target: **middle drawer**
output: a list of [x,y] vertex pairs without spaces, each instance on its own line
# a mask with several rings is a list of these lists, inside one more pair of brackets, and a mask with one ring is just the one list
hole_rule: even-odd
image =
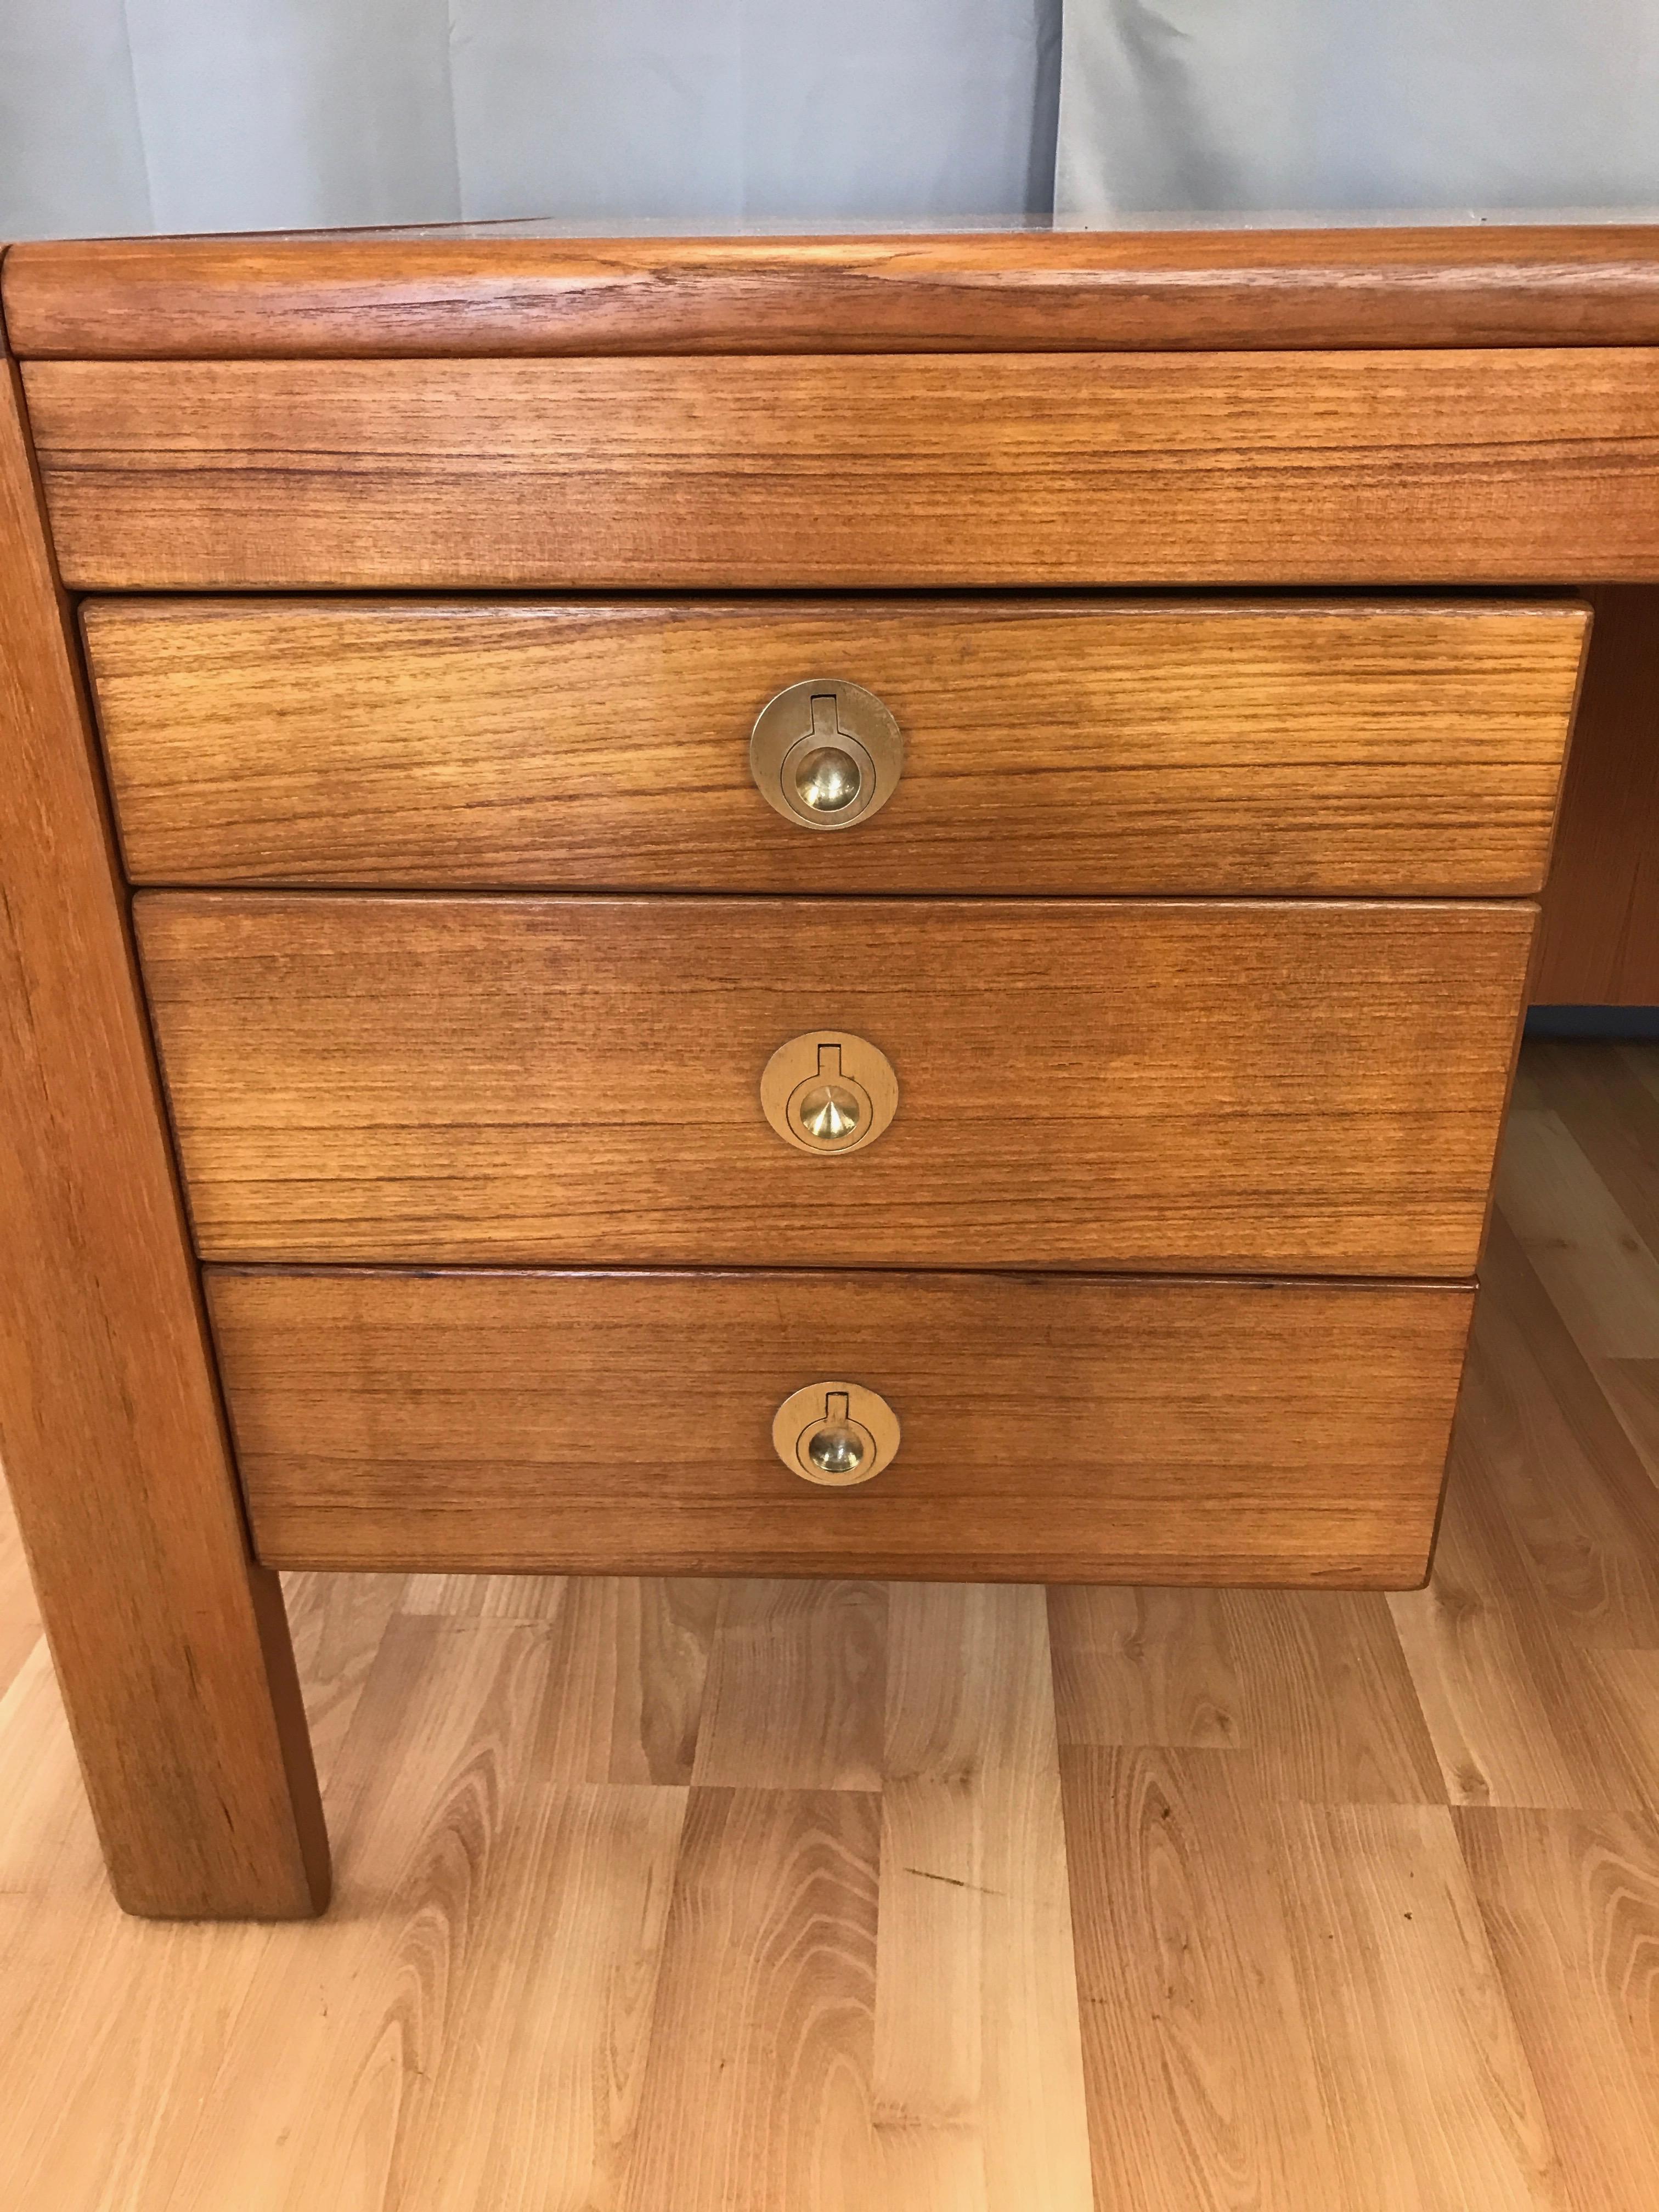
[[[1084,1268],[1462,1276],[1474,1267],[1534,922],[1530,905],[1477,902],[656,898],[154,893],[135,902],[140,947],[199,1250],[213,1260]],[[811,1157],[779,1139],[762,1111],[760,1075],[782,1042],[816,1030],[848,1031],[880,1048],[898,1079],[897,1112],[878,1140],[842,1158]]]
[[[82,618],[129,876],[149,884],[1038,894],[1516,895],[1540,888],[1588,612],[1571,601],[1166,599],[1064,595],[600,601],[111,599],[88,603]],[[750,727],[774,694],[840,678],[878,696],[903,735],[904,767],[879,805],[820,836],[775,811],[750,779]],[[779,718],[805,737],[816,722],[797,702]]]

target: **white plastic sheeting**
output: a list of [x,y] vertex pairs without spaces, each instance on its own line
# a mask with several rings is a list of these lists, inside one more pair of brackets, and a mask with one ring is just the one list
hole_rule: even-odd
[[1600,209],[1659,202],[1659,0],[1066,0],[1055,209],[1060,219],[1105,223],[1115,216],[1161,210],[1292,211]]
[[1338,217],[1346,210],[1588,208],[1659,204],[1659,0],[1064,0],[1064,82],[1060,64],[1062,0],[0,0],[0,237],[551,216],[578,226],[725,227],[969,221],[1047,210],[1052,179],[1060,221],[1094,222],[1186,211]]
[[669,225],[944,220],[1047,210],[1052,182],[1061,0],[0,0],[0,237],[283,228],[550,216],[597,226],[654,219]]

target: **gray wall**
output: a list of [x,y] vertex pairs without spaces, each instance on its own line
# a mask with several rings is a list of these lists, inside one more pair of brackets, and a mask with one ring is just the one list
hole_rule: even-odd
[[1659,203],[1659,0],[1067,0],[1056,203],[1063,217],[1098,222],[1143,210],[1326,211],[1591,209]]
[[0,238],[555,216],[597,224],[656,217],[670,224],[969,218],[1046,210],[1051,203],[1061,0],[0,0]]

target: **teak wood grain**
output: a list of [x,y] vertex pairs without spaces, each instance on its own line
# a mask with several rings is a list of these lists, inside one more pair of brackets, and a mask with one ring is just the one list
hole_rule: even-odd
[[[1092,2199],[1124,2212],[1651,2212],[1659,2200],[1659,1361],[1583,1356],[1511,1231],[1486,1257],[1433,1583],[1421,1592],[1070,1587],[1023,1584],[312,1574],[289,1578],[296,1644],[340,1845],[340,1909],[323,1925],[157,1930],[120,1920],[107,1899],[45,1652],[34,1648],[0,1705],[0,2203],[22,2212],[735,2212],[744,2185],[757,2212],[1085,2212]],[[1659,1046],[1527,1049],[1526,1110],[1559,1113],[1602,1174],[1659,1140]],[[1616,1315],[1644,1231],[1620,1205],[1583,1227],[1576,1306]],[[0,1663],[33,1634],[0,1497]],[[878,1795],[881,1835],[873,1871],[860,1802]],[[1509,1193],[1535,1209],[1524,1163]]]
[[71,638],[44,535],[14,373],[0,350],[0,1446],[114,1889],[128,1910],[161,1916],[303,1916],[326,1900],[328,1852],[280,1591],[274,1575],[251,1564],[216,1389]]
[[[962,599],[744,601],[99,600],[82,617],[128,874],[140,883],[599,887],[766,890],[1513,893],[1540,888],[1588,615],[1579,604]],[[851,832],[825,836],[784,822],[762,799],[749,772],[748,736],[758,708],[788,684],[823,675],[848,677],[879,694],[904,730],[906,767],[891,801]]]
[[1293,347],[1641,344],[1659,342],[1659,237],[1651,225],[1510,225],[1399,228],[1045,233],[677,239],[538,237],[530,224],[424,233],[46,241],[15,248],[4,271],[5,307],[21,355],[70,357],[388,356]]
[[1108,585],[1547,583],[1641,580],[1659,574],[1659,368],[1650,349],[1561,349],[416,361],[33,362],[25,377],[55,538],[67,580],[81,588],[811,587]]
[[1604,589],[1595,594],[1595,644],[1587,660],[1541,931],[1532,997],[1541,1004],[1659,1005],[1659,587]]
[[[1536,911],[1526,903],[653,899],[147,892],[136,901],[141,950],[200,1253],[211,1259],[376,1261],[1095,1267],[1465,1276],[1474,1271]],[[890,1057],[900,1085],[896,1118],[875,1144],[840,1159],[807,1155],[780,1139],[762,1115],[758,1079],[779,1042],[817,1028],[866,1036]]]
[[[256,1546],[281,1565],[1072,1580],[1414,1584],[1425,1571],[1473,1293],[1464,1285],[1183,1282],[950,1273],[396,1273],[209,1268],[210,1300]],[[890,1400],[903,1431],[892,1465],[855,1490],[821,1490],[786,1469],[771,1446],[772,1413],[787,1393],[822,1376],[860,1380]]]

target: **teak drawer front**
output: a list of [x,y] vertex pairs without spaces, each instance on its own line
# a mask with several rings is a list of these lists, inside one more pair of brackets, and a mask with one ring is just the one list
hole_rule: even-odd
[[[1064,599],[594,603],[247,600],[90,602],[82,615],[128,872],[142,883],[865,890],[1511,893],[1540,890],[1588,616],[1582,605],[1378,602],[1131,603]],[[792,683],[844,676],[878,694],[904,731],[906,764],[890,802],[843,832],[824,836],[781,819],[750,778],[747,741],[758,709]]]
[[[1460,1276],[1474,1271],[1536,912],[1529,904],[477,897],[148,892],[135,901],[141,952],[200,1252],[210,1259],[445,1262],[1118,1267]],[[893,1125],[865,1150],[829,1159],[794,1150],[764,1120],[757,1085],[774,1048],[794,1035],[828,1029],[868,1039],[892,1061],[901,1092]]]
[[1061,585],[1559,583],[1644,580],[1659,572],[1659,378],[1650,348],[1550,349],[506,360],[33,362],[22,373],[63,574],[76,588],[758,588]]
[[[1407,1583],[1425,1574],[1473,1297],[1468,1286],[1206,1282],[948,1274],[400,1274],[209,1268],[205,1278],[256,1549],[271,1565],[338,1568],[857,1574],[1033,1579]],[[888,1399],[902,1427],[896,1458],[866,1485],[825,1491],[785,1468],[770,1442],[773,1411],[791,1391],[821,1379],[860,1382]]]

